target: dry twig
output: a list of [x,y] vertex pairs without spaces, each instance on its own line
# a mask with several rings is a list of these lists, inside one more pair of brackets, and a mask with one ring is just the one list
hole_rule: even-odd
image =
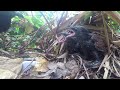
[[103,13],[104,12],[101,12],[103,21],[104,28],[106,40],[108,49],[108,54],[110,54],[110,46],[108,34],[106,25],[105,20]]

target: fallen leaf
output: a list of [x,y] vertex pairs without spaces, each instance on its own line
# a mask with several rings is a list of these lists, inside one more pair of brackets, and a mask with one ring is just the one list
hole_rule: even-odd
[[48,61],[43,57],[36,57],[36,62],[35,67],[37,72],[44,72],[48,71],[48,66],[47,68],[48,64]]

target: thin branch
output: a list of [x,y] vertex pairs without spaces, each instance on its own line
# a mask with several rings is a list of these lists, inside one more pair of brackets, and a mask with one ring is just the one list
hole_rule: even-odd
[[83,66],[86,73],[88,79],[90,79],[89,75],[88,74],[87,70],[83,62]]
[[57,25],[56,32],[56,34],[62,21],[63,16],[65,12],[63,11],[62,15],[61,16]]
[[106,25],[105,20],[103,13],[104,12],[101,12],[103,21],[104,28],[106,40],[108,49],[108,54],[110,54],[110,44],[108,34]]
[[41,14],[44,18],[47,23],[50,30],[52,31],[52,27],[45,16],[42,12],[40,12]]
[[108,56],[108,54],[106,54],[102,62],[97,71],[98,73],[100,70],[103,66],[106,61],[111,57],[112,53]]

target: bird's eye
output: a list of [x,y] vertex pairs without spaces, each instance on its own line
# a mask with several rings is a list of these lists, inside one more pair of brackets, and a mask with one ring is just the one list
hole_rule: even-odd
[[68,33],[71,34],[75,32],[73,30],[69,30]]

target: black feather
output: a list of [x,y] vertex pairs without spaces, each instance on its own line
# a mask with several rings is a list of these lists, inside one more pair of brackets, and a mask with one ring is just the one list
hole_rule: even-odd
[[103,53],[97,50],[95,46],[95,42],[91,39],[91,32],[83,27],[72,27],[74,28],[70,28],[75,32],[75,35],[71,37],[68,37],[65,42],[66,44],[66,50],[67,50],[69,54],[79,53],[83,59],[90,60],[98,60],[98,62],[101,58],[101,55],[103,58]]

